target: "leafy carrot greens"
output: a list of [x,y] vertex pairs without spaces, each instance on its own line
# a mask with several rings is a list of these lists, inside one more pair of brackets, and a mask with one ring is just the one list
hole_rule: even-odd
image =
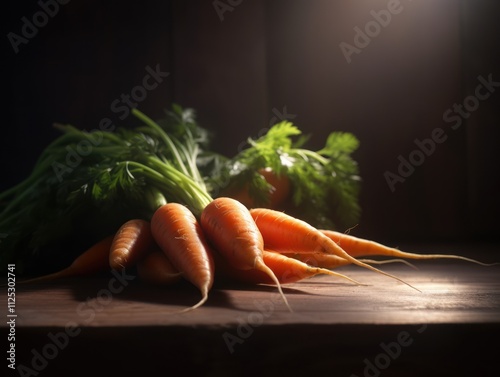
[[269,185],[258,172],[259,169],[270,168],[278,176],[284,176],[292,182],[292,201],[286,209],[316,226],[327,228],[345,229],[357,224],[360,214],[360,207],[358,201],[360,182],[357,163],[352,157],[352,153],[358,148],[359,142],[353,134],[344,132],[333,132],[329,135],[323,148],[314,152],[304,147],[308,139],[296,126],[289,122],[284,121],[272,126],[265,135],[257,139],[248,139],[249,147],[243,150],[219,168],[219,174],[214,180],[228,181],[230,185],[238,187],[249,185],[248,189],[258,205],[265,206],[269,189]]

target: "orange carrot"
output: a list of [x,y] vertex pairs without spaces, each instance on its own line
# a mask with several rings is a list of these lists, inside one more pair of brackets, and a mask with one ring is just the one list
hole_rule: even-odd
[[176,270],[180,272],[184,277],[200,290],[202,297],[198,303],[182,311],[186,311],[194,309],[200,306],[207,301],[209,292],[212,287],[214,279],[214,266],[212,252],[209,248],[201,228],[197,220],[193,214],[186,206],[172,202],[161,206],[154,213],[151,220],[151,228],[152,234],[156,242],[172,264]]
[[69,277],[84,276],[93,275],[104,271],[109,270],[109,252],[113,240],[113,236],[108,236],[93,245],[80,255],[67,267],[62,270],[46,275],[22,281],[20,283],[35,283]]
[[437,254],[420,254],[404,252],[398,249],[389,247],[373,241],[360,238],[347,234],[330,230],[321,230],[321,232],[336,243],[350,255],[354,257],[365,256],[390,256],[394,257],[420,260],[437,259],[457,259],[475,263],[486,266],[491,266],[499,263],[492,263],[488,264],[469,258],[457,255]]
[[144,281],[150,284],[159,285],[171,285],[181,280],[182,274],[175,269],[170,261],[162,251],[160,248],[156,246],[146,255],[144,259],[140,260],[137,265],[137,272],[139,277]]
[[243,204],[236,200],[226,197],[220,197],[215,199],[206,206],[202,212],[200,220],[203,229],[209,241],[213,244],[216,249],[235,269],[244,270],[256,269],[261,271],[270,277],[270,278],[276,285],[282,297],[284,302],[291,312],[291,309],[285,296],[282,291],[280,283],[278,279],[273,272],[265,263],[263,258],[264,244],[262,236],[251,216],[249,211]]
[[154,241],[151,233],[150,224],[148,221],[141,219],[133,219],[126,222],[119,228],[114,237],[109,254],[109,265],[114,269],[119,270],[131,267],[136,265],[138,261],[145,257],[146,253]]
[[[276,252],[264,250],[263,255],[263,259],[265,263],[273,272],[281,284],[293,283],[321,274],[329,275],[344,278],[356,284],[360,285],[360,283],[344,275],[322,268],[310,266],[296,259],[288,257]],[[267,274],[260,270],[255,269],[245,270],[239,270],[235,269],[224,260],[222,261],[217,261],[217,270],[225,277],[241,282],[253,284],[274,284],[274,280]]]
[[419,290],[403,280],[386,272],[382,271],[351,256],[344,251],[338,244],[334,242],[320,231],[304,221],[288,215],[282,212],[264,208],[251,209],[250,212],[258,228],[263,236],[265,247],[280,252],[309,253],[319,252],[327,254],[333,254],[345,259],[353,264],[360,266],[395,279],[417,290]]

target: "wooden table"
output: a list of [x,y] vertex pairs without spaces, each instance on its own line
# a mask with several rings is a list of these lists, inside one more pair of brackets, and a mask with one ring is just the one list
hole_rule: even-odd
[[[263,286],[216,285],[206,305],[189,313],[177,314],[173,312],[196,303],[199,293],[187,283],[165,288],[147,286],[131,274],[66,280],[36,285],[16,284],[15,329],[16,365],[30,368],[40,376],[138,375],[145,376],[160,372],[165,375],[191,374],[209,376],[301,375],[354,376],[500,376],[500,266],[485,267],[460,261],[417,261],[418,271],[401,264],[384,265],[383,269],[402,278],[421,292],[389,278],[352,265],[337,270],[369,286],[356,286],[347,281],[327,276],[318,277],[285,286],[284,291],[294,312],[288,312],[275,287]],[[489,251],[482,260],[492,261],[496,254]],[[8,306],[3,295],[3,308]],[[27,368],[21,375],[30,375]],[[413,250],[427,250],[415,246]],[[469,254],[461,247],[461,254]],[[452,252],[449,245],[444,251]]]

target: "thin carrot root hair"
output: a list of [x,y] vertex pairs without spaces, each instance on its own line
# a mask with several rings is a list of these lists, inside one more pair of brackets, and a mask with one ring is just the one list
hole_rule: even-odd
[[274,273],[265,263],[263,258],[264,246],[264,242],[261,234],[250,214],[248,208],[238,201],[228,197],[220,197],[215,199],[206,206],[202,212],[200,219],[201,225],[207,237],[221,255],[224,258],[237,269],[256,269],[261,271],[268,275],[276,286],[281,296],[284,303],[289,311],[293,311],[282,289],[280,282]]
[[354,257],[367,256],[389,256],[397,258],[402,258],[418,260],[451,259],[461,260],[485,266],[490,266],[499,265],[499,262],[491,263],[486,263],[470,258],[458,255],[448,254],[419,254],[402,251],[396,248],[386,246],[377,242],[357,237],[352,235],[331,230],[326,230],[322,229],[321,232],[344,249],[346,253]]
[[365,284],[360,282],[343,274],[324,268],[319,267],[307,266],[314,271],[315,275],[327,275],[336,277],[348,280],[356,285],[367,285]]
[[335,242],[319,230],[308,223],[279,211],[263,208],[257,208],[249,210],[263,237],[265,246],[277,251],[289,251],[298,253],[319,252],[336,255],[345,259],[351,263],[396,280],[420,292],[420,290],[402,279],[394,275],[378,269],[351,256],[345,251]]
[[281,284],[276,276],[272,270],[264,263],[263,259],[256,259],[256,263],[255,268],[265,273],[272,279],[278,290],[280,295],[282,298],[286,306],[289,310],[290,312],[294,312],[290,305],[287,298],[282,289],[282,288]]
[[404,264],[411,268],[418,271],[418,267],[404,259],[397,259],[377,260],[360,258],[358,260],[364,263],[371,264],[375,264],[379,265],[386,264],[399,263]]
[[[330,254],[325,254],[320,252],[312,253],[289,253],[283,252],[280,254],[296,259],[305,263],[311,266],[315,266],[328,269],[333,269],[344,266],[352,264],[350,261],[336,255]],[[406,265],[416,270],[419,270],[416,266],[409,262],[403,259],[374,260],[372,259],[357,259],[364,263],[371,264],[375,264],[379,265],[384,264],[401,263]]]
[[189,312],[198,308],[205,304],[208,299],[209,294],[208,289],[202,289],[200,290],[202,297],[203,298],[194,305],[183,309],[178,310],[168,313],[169,314],[180,314],[184,313]]

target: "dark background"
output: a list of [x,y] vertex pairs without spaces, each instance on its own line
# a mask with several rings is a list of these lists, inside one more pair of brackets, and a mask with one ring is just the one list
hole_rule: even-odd
[[[304,132],[312,135],[309,148],[321,148],[327,134],[334,130],[353,132],[360,140],[360,148],[354,156],[359,163],[363,184],[361,199],[363,214],[355,234],[383,242],[456,241],[496,241],[500,200],[498,195],[500,116],[500,87],[454,130],[442,119],[445,111],[474,93],[480,75],[500,82],[500,27],[498,21],[500,2],[493,0],[400,0],[402,10],[348,63],[339,46],[343,42],[354,44],[355,27],[363,28],[373,17],[369,11],[387,9],[388,1],[264,0],[223,1],[230,9],[219,15],[212,0],[123,2],[119,1],[73,0],[58,10],[39,31],[15,52],[8,38],[10,32],[21,35],[24,16],[29,20],[42,9],[36,1],[8,2],[2,25],[3,84],[0,191],[25,178],[41,150],[58,135],[51,127],[52,122],[69,123],[88,130],[97,129],[101,119],[109,117],[118,125],[126,125],[129,119],[120,120],[111,109],[112,102],[142,83],[146,65],[171,74],[139,104],[139,109],[155,118],[173,101],[196,109],[201,124],[216,133],[214,148],[228,155],[236,153],[241,142],[249,136],[256,136],[284,111]],[[407,158],[416,147],[414,139],[428,139],[438,126],[449,136],[413,173],[391,191],[384,177],[386,171],[397,173],[400,155]]]

